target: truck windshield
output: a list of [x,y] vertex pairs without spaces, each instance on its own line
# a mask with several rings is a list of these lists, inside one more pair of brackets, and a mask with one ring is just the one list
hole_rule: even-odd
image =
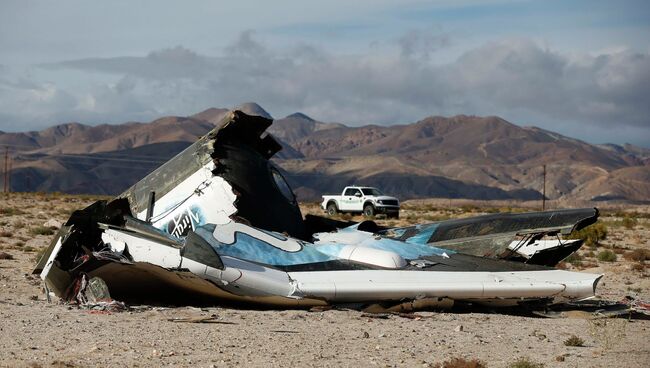
[[375,188],[361,188],[362,191],[365,196],[380,196],[384,194],[379,190]]

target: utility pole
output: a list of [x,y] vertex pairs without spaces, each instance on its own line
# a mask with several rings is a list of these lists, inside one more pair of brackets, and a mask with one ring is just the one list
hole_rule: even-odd
[[7,191],[8,177],[8,150],[9,150],[8,146],[5,147],[4,166],[4,185],[3,190],[6,194]]
[[545,209],[546,190],[546,166],[544,163],[543,168],[543,190],[542,195],[543,193],[542,202],[542,211],[546,210]]
[[11,178],[13,161],[13,157],[10,156],[9,159],[9,163],[8,167],[9,167],[7,176],[8,186],[7,185],[8,192],[11,192]]

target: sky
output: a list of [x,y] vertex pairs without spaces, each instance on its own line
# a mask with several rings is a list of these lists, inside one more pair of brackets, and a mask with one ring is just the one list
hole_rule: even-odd
[[277,119],[298,111],[321,121],[342,123],[352,126],[371,124],[385,125],[411,123],[432,115],[496,115],[521,126],[536,126],[593,143],[629,143],[650,148],[650,3],[644,0],[599,1],[452,0],[430,1],[406,0],[397,1],[373,0],[312,2],[308,1],[191,1],[143,0],[119,1],[62,0],[56,1],[0,0],[0,131],[39,130],[53,125],[74,121],[91,125],[149,120],[168,115],[187,116],[211,107],[231,107],[254,100]]

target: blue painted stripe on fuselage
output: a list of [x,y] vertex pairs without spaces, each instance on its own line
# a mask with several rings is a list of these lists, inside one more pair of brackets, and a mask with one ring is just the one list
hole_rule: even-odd
[[416,244],[420,244],[424,245],[428,243],[429,240],[438,227],[438,224],[428,224],[426,225],[419,225],[415,227],[420,231],[415,235],[410,237],[405,240],[407,243]]
[[231,244],[222,244],[213,237],[212,232],[209,227],[201,227],[196,230],[197,234],[207,240],[210,244],[220,256],[229,256],[245,260],[273,266],[283,266],[322,262],[334,260],[337,258],[318,251],[307,243],[300,252],[287,252],[268,243],[243,232],[236,232],[235,237],[235,243]]
[[[235,235],[235,242],[231,244],[222,244],[212,236],[216,225],[205,225],[195,230],[197,234],[207,240],[219,255],[228,256],[273,266],[287,266],[340,260],[341,251],[348,245],[331,242],[325,242],[317,244],[302,242],[304,248],[298,252],[288,252],[244,232],[237,231]],[[423,256],[452,254],[456,252],[422,244],[404,242],[386,238],[370,237],[354,245],[358,246],[393,252],[406,259],[417,259]]]

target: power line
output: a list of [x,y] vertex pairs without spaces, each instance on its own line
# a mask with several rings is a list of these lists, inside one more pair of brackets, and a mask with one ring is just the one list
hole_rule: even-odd
[[[91,156],[87,155],[67,154],[45,154],[46,157],[59,157],[77,159],[91,160],[112,161],[131,162],[154,163],[159,163],[159,164],[167,162],[171,158],[164,158],[159,156],[155,156],[161,158],[158,160],[153,160],[135,159],[123,158],[107,156]],[[30,158],[34,158],[38,159],[39,157],[35,155],[31,157],[24,155]]]
[[4,164],[4,183],[3,192],[7,193],[8,175],[8,154],[9,148],[7,147],[5,147]]
[[90,162],[86,159],[80,160],[70,160],[70,158],[62,158],[56,161],[64,166],[72,165],[89,168],[113,168],[136,169],[138,170],[155,168],[161,166],[157,163],[143,162],[139,161],[133,162],[130,166],[125,162],[124,164],[120,165],[121,162],[116,163]]
[[23,153],[16,156],[25,160],[40,160],[50,158],[63,158],[67,159],[88,161],[89,160],[112,161],[133,162],[152,163],[161,164],[166,162],[174,156],[167,157],[165,156],[154,156],[134,155],[133,158],[122,158],[131,156],[127,155],[97,154],[96,155],[78,154],[68,154],[62,153],[58,154],[46,153],[35,153],[27,154]]
[[8,177],[7,182],[8,180],[8,191],[11,192],[11,181],[12,169],[13,159],[10,155],[9,160],[9,168],[7,176]]
[[[122,157],[150,159],[159,159],[165,161],[169,160],[172,156],[147,155],[127,153],[119,153],[112,151],[90,153],[98,156],[88,156],[88,154],[60,153],[39,152],[15,150],[15,152],[24,156],[28,157],[51,156],[63,156],[86,157],[97,157],[118,158]],[[41,149],[41,147],[37,147],[26,145],[12,144],[0,143],[0,146],[11,147],[26,147],[36,149]],[[182,152],[182,149],[178,151],[178,153]]]
[[107,164],[99,166],[95,164],[87,163],[77,163],[74,165],[87,168],[118,168],[136,170],[151,170],[156,168],[158,166],[140,166],[138,167],[126,165],[119,165]]
[[546,193],[546,166],[544,163],[543,168],[543,182],[542,201],[542,211],[546,210],[545,209]]

